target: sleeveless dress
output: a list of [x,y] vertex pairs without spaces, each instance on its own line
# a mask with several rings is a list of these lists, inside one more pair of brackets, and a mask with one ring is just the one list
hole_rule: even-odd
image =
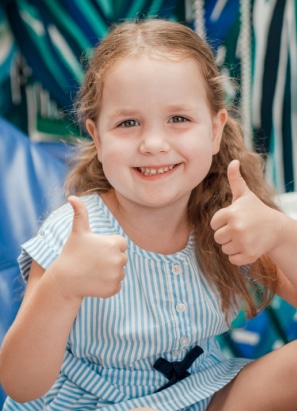
[[[225,358],[215,337],[228,329],[221,307],[219,292],[209,282],[196,261],[193,237],[191,235],[185,249],[170,255],[157,254],[141,249],[129,240],[117,221],[97,194],[81,197],[88,209],[90,226],[93,232],[103,235],[120,234],[128,240],[128,263],[125,269],[126,277],[122,283],[122,291],[108,299],[86,297],[83,301],[69,336],[61,372],[52,388],[41,399],[19,405],[8,397],[2,411],[21,410],[36,411],[81,410],[123,411],[138,407],[149,407],[162,411],[186,410],[195,411],[205,411],[214,393],[233,379],[250,360],[235,358]],[[36,237],[25,243],[19,261],[23,277],[27,279],[32,257],[46,270],[60,253],[71,229],[73,214],[71,206],[66,204],[51,214],[41,227]],[[164,389],[159,390],[168,383],[168,376],[152,367],[160,357],[170,364],[179,364],[196,345],[204,351],[187,369],[187,377]],[[234,308],[233,317],[238,313]]]

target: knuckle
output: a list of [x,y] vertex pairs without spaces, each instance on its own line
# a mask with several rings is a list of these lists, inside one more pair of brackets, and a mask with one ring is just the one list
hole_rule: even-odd
[[239,234],[244,232],[245,230],[245,226],[242,220],[237,216],[233,216],[232,220],[230,222],[230,226],[231,226],[234,233]]
[[219,244],[222,245],[223,243],[223,241],[222,240],[219,232],[215,232],[214,235],[214,239],[218,245]]

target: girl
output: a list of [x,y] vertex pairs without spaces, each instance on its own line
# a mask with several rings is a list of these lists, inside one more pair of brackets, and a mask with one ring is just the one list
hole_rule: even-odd
[[1,356],[1,382],[9,396],[3,410],[127,410],[144,407],[160,410],[257,411],[296,410],[297,346],[294,342],[254,362],[243,359],[225,359],[214,337],[226,331],[243,300],[248,316],[253,316],[270,302],[275,292],[297,305],[296,249],[297,243],[297,224],[280,212],[271,199],[273,195],[263,181],[260,157],[245,150],[239,125],[226,111],[223,84],[210,49],[192,30],[178,23],[154,20],[148,22],[125,23],[115,28],[95,51],[78,98],[77,111],[93,141],[84,144],[68,181],[69,202],[53,213],[42,226],[37,236],[24,245],[19,265],[28,284],[24,300],[17,317],[4,341]]

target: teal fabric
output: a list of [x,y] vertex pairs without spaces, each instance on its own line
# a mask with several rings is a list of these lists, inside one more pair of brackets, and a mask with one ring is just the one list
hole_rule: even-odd
[[[184,15],[179,13],[180,7],[177,0],[159,0],[149,1],[145,0],[113,2],[98,0],[47,0],[41,1],[19,0],[8,0],[0,4],[0,36],[1,44],[11,37],[12,43],[9,48],[9,54],[2,57],[3,70],[8,65],[15,70],[16,74],[12,75],[12,70],[0,74],[0,81],[4,82],[6,86],[12,83],[19,88],[18,92],[21,96],[21,103],[26,102],[22,114],[26,117],[29,110],[31,114],[31,118],[21,122],[23,131],[36,138],[52,140],[61,137],[56,135],[56,127],[57,120],[62,118],[60,129],[65,128],[65,121],[72,124],[71,111],[73,100],[83,78],[84,72],[81,63],[83,55],[90,57],[94,46],[104,38],[113,24],[128,19],[158,17],[176,20],[184,19]],[[15,102],[10,108],[0,106],[0,114],[9,120],[10,113],[20,102]],[[67,133],[63,133],[63,137],[76,138],[79,134],[77,129],[70,127]],[[3,101],[7,101],[7,94],[10,99],[13,91],[9,87],[3,95]],[[42,98],[28,99],[28,90],[35,95],[42,93]],[[22,61],[17,60],[19,54],[23,57]],[[46,125],[42,120],[47,118]]]

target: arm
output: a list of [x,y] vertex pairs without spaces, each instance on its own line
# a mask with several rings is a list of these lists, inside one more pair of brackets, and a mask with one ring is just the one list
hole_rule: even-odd
[[55,262],[44,275],[43,269],[33,260],[24,299],[15,321],[6,336],[3,343],[0,362],[1,382],[5,391],[18,402],[28,401],[43,395],[53,384],[60,370],[70,329],[81,304],[81,298],[67,298],[63,293],[51,274],[55,269]]
[[275,229],[278,238],[276,246],[267,252],[268,256],[275,262],[279,269],[279,282],[277,290],[277,294],[284,299],[297,308],[297,274],[296,270],[297,256],[297,222],[293,220],[284,214],[280,213],[274,223],[276,224]]
[[124,275],[123,267],[127,262],[127,257],[125,253],[127,247],[126,240],[119,236],[101,236],[92,233],[89,227],[87,210],[84,204],[77,198],[73,197],[69,199],[74,210],[74,214],[72,230],[64,246],[61,254],[49,268],[45,271],[33,260],[23,303],[15,320],[3,342],[0,359],[0,378],[2,386],[9,396],[19,402],[30,401],[43,395],[53,384],[60,370],[69,333],[84,296],[107,298],[119,292]]
[[229,166],[228,171],[228,176],[231,189],[233,196],[233,201],[230,206],[220,210],[215,214],[211,222],[211,226],[215,232],[215,241],[222,246],[222,251],[229,256],[230,262],[236,265],[243,265],[255,262],[261,255],[266,254],[272,259],[279,269],[279,284],[276,293],[293,305],[297,307],[297,275],[296,271],[297,259],[297,223],[281,212],[265,205],[247,186],[240,173],[238,161],[232,161]]

